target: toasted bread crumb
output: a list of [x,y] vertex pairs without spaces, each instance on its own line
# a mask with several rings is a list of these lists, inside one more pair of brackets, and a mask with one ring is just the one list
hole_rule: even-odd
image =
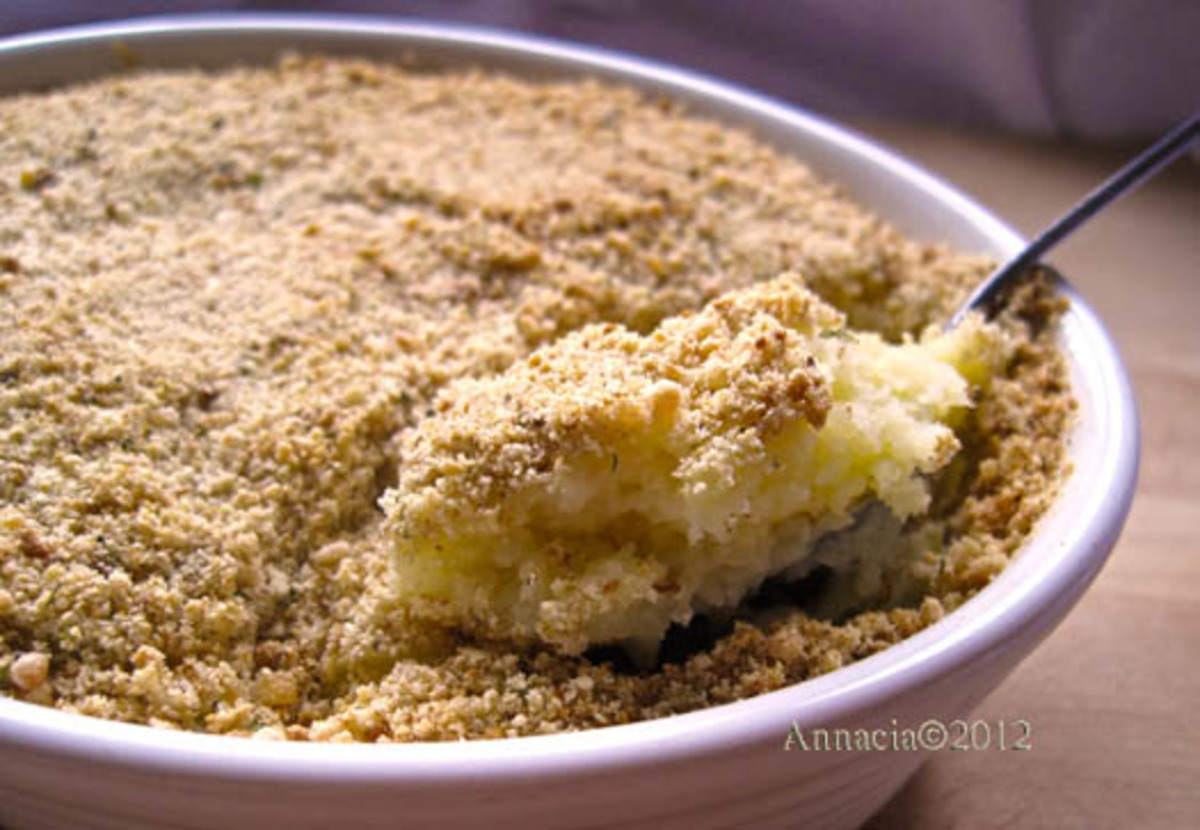
[[919,606],[861,613],[837,625],[793,612],[762,628],[742,622],[703,652],[650,673],[624,674],[608,661],[480,640],[414,619],[395,598],[379,496],[395,482],[403,434],[436,413],[437,394],[459,378],[489,378],[586,325],[612,323],[644,336],[667,317],[699,309],[718,296],[794,271],[849,324],[896,341],[944,318],[990,263],[909,240],[752,136],[592,81],[538,84],[471,72],[424,74],[356,61],[291,58],[274,67],[220,72],[144,72],[0,102],[0,693],[80,713],[167,728],[287,740],[428,741],[538,734],[626,723],[722,704],[825,673],[883,649],[939,619],[994,577],[1046,509],[1064,472],[1071,398],[1043,290],[1013,300],[1020,313],[1001,321],[1018,343],[1014,357],[974,405],[963,462],[934,484],[933,514],[947,541],[925,551],[918,570],[928,595]]

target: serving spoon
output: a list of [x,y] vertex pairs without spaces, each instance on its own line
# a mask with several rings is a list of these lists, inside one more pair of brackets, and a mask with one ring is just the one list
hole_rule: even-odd
[[[974,291],[945,326],[953,329],[972,311],[980,311],[989,319],[1001,310],[1009,292],[1036,265],[1058,275],[1039,261],[1043,255],[1106,206],[1144,182],[1180,155],[1200,132],[1200,113],[1198,111],[1146,149],[1089,194],[1012,258],[993,271]],[[661,644],[650,649],[639,647],[593,651],[593,655],[627,667],[643,668],[682,661],[709,645],[730,630],[735,609],[699,616],[688,626],[673,626]],[[807,602],[807,611],[822,619],[833,619],[837,614],[829,597],[804,596],[806,591],[814,590],[816,570],[788,578],[777,574],[737,607],[753,621],[765,626],[779,610]],[[806,557],[796,564],[808,562],[816,566],[828,563],[808,559],[816,546],[861,528],[869,513],[882,504],[877,500],[871,500],[857,510],[854,525],[818,538]]]
[[954,329],[970,311],[981,311],[989,320],[1001,309],[1008,294],[1033,265],[1037,265],[1045,253],[1113,201],[1137,187],[1179,156],[1200,133],[1200,110],[1182,122],[1109,178],[1026,246],[1022,251],[991,273],[974,291],[950,319],[946,329]]

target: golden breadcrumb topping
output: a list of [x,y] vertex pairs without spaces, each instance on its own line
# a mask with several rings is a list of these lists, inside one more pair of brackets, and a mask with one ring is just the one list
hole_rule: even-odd
[[[679,105],[588,81],[536,84],[478,72],[428,73],[357,61],[289,58],[270,68],[140,73],[0,100],[0,694],[60,709],[165,728],[302,740],[418,741],[534,734],[628,722],[720,704],[791,684],[875,652],[940,618],[998,574],[1052,498],[1062,474],[1071,401],[1044,291],[1019,298],[1002,324],[1016,345],[957,430],[965,449],[932,483],[932,504],[911,569],[924,599],[827,622],[795,608],[760,626],[741,618],[704,648],[652,671],[631,672],[603,654],[563,655],[542,647],[485,640],[415,617],[395,594],[392,541],[378,500],[404,473],[405,436],[438,417],[438,393],[465,378],[492,378],[573,332],[605,322],[650,337],[661,321],[790,271],[847,317],[848,326],[897,341],[944,317],[989,263],[909,240],[749,134],[687,115]],[[824,406],[815,376],[806,390],[769,406],[819,421]]]

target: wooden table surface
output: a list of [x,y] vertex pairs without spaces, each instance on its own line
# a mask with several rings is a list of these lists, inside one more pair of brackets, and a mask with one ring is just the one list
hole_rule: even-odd
[[[1033,752],[946,752],[937,754],[869,824],[869,828],[1035,828],[1200,827],[1200,528],[1200,157],[1186,158],[1080,230],[1049,257],[1094,306],[1113,335],[1132,374],[1142,421],[1141,479],[1130,518],[1116,550],[1096,582],[1064,622],[977,710],[978,718],[1025,718],[1032,723]],[[855,126],[969,192],[1028,236],[1042,228],[1131,156],[1130,152],[1083,150],[1059,143],[1042,143],[916,127],[861,123]]]

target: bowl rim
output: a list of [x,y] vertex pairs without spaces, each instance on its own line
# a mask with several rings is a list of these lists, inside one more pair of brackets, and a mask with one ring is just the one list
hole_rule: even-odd
[[[1097,573],[1129,510],[1135,488],[1138,460],[1138,417],[1131,387],[1115,346],[1095,314],[1070,286],[1063,286],[1071,305],[1066,321],[1069,361],[1095,385],[1105,406],[1096,413],[1107,452],[1087,484],[1089,495],[1084,513],[1073,517],[1076,530],[1055,544],[1044,538],[1045,515],[1019,555],[995,581],[941,620],[881,652],[830,673],[745,700],[648,721],[559,734],[440,743],[346,744],[260,741],[157,729],[60,711],[0,697],[0,746],[91,762],[222,779],[459,785],[481,780],[572,777],[582,771],[626,770],[763,742],[783,744],[788,723],[832,724],[985,656],[1068,594],[1078,594]],[[573,74],[593,73],[638,87],[664,88],[707,99],[831,144],[885,170],[962,217],[989,239],[998,255],[1013,254],[1024,242],[1019,234],[965,194],[892,151],[832,121],[732,83],[675,66],[598,47],[489,28],[366,15],[221,13],[159,16],[54,29],[0,40],[0,58],[119,40],[131,46],[166,36],[330,34],[395,38],[399,47],[450,43],[492,53],[533,57],[564,65]]]

